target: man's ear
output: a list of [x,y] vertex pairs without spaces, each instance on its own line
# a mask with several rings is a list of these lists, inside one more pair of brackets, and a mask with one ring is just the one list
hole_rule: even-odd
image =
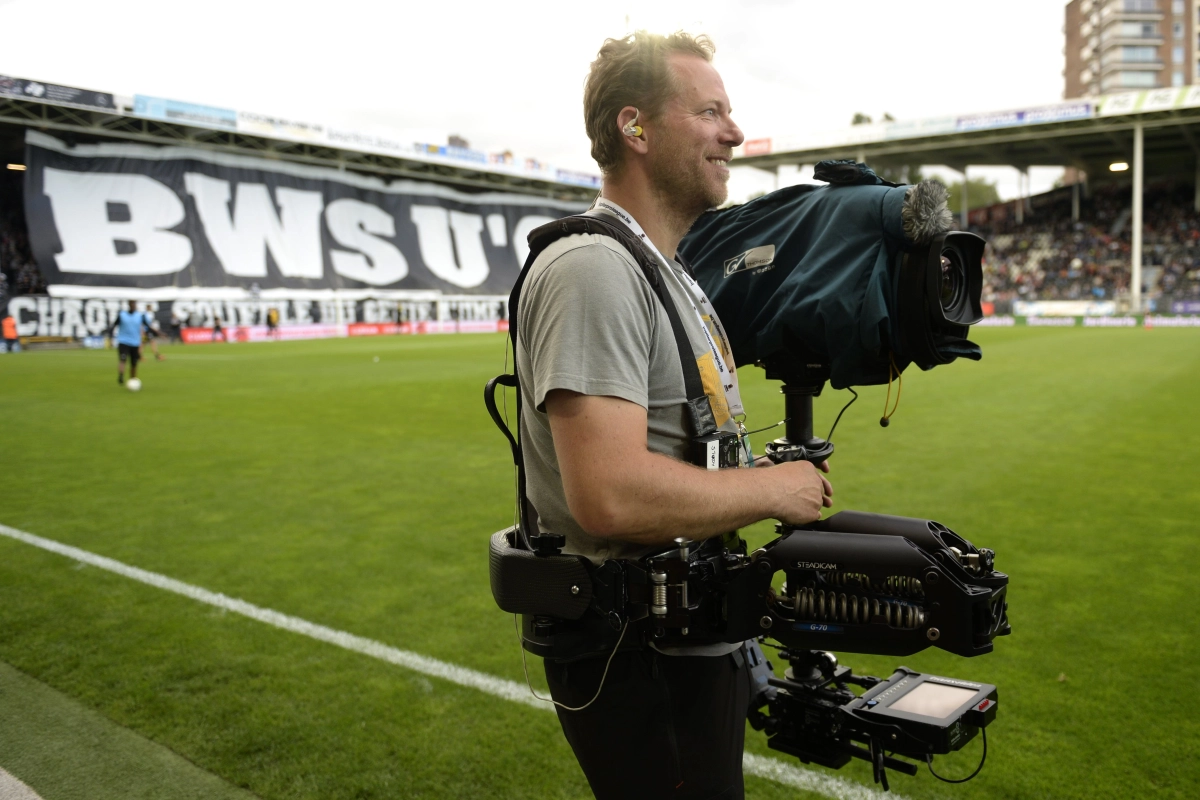
[[632,106],[626,106],[619,112],[616,122],[625,145],[638,154],[644,155],[647,151],[647,146],[641,121],[641,115],[638,109]]

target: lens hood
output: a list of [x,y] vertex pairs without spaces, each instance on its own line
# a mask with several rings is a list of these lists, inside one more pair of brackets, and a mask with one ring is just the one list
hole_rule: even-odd
[[959,357],[978,358],[978,348],[966,339],[969,327],[983,319],[981,303],[982,281],[982,256],[986,241],[974,233],[954,231],[937,235],[928,244],[895,254],[895,320],[898,324],[902,351],[923,370],[949,363]]

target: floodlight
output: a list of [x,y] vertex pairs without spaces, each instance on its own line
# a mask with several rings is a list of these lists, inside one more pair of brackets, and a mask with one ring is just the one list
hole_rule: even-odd
[[1115,162],[1109,165],[1109,170],[1113,172],[1118,172],[1127,171],[1129,168],[1129,164],[1126,162]]

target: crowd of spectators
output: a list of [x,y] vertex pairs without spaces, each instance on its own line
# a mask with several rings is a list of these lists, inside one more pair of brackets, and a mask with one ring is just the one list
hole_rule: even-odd
[[9,296],[28,294],[44,293],[46,289],[41,273],[33,260],[23,219],[19,213],[12,209],[0,207],[0,275],[0,290]]
[[[1079,221],[1072,221],[1072,187],[1057,189],[1030,199],[1023,223],[1017,223],[1012,202],[973,213],[972,229],[989,239],[984,265],[984,301],[993,303],[998,311],[1010,309],[1012,300],[1120,300],[1128,297],[1131,259],[1131,202],[1129,186],[1097,187],[1085,197],[1081,191]],[[1191,183],[1166,182],[1148,185],[1144,199],[1143,270],[1143,296],[1150,308],[1168,312],[1176,301],[1200,301],[1200,214],[1194,210],[1194,191]]]

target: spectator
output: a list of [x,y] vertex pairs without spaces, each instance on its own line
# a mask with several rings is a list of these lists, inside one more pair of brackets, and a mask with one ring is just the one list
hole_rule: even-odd
[[16,321],[10,314],[6,313],[0,323],[0,332],[3,336],[6,353],[19,352],[20,346]]
[[[1129,186],[1098,187],[1081,205],[1080,222],[1071,221],[1071,187],[1057,190],[1029,199],[1033,208],[1022,225],[1009,218],[1010,204],[999,204],[978,214],[991,221],[972,228],[990,240],[984,263],[984,300],[1002,306],[1014,300],[1110,300],[1129,292],[1131,245]],[[1146,187],[1143,243],[1144,297],[1158,302],[1162,310],[1170,310],[1168,303],[1177,300],[1200,300],[1200,215],[1194,211],[1192,185],[1167,182]]]

